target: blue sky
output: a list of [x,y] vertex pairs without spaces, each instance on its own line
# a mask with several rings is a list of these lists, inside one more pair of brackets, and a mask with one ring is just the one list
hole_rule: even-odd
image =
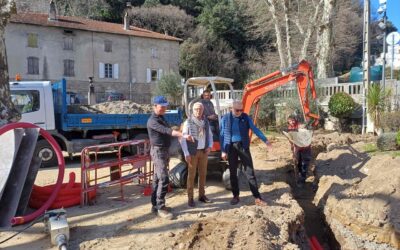
[[[400,0],[387,0],[387,12],[388,20],[390,20],[397,28],[400,32]],[[371,0],[372,9],[371,11],[373,16],[376,16],[377,14],[376,12],[378,8],[379,4],[379,0]]]

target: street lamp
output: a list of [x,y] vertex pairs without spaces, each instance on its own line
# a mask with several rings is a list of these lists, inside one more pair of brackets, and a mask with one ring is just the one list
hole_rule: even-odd
[[378,26],[382,31],[383,29],[383,49],[382,68],[382,82],[383,90],[385,90],[385,77],[386,57],[386,43],[385,39],[386,37],[386,24],[387,20],[386,11],[386,0],[379,0],[379,7],[377,11],[379,15],[383,15],[381,19],[379,21]]

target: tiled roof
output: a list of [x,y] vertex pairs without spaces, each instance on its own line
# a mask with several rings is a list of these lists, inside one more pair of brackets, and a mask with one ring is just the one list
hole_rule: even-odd
[[82,30],[97,32],[125,35],[133,36],[167,40],[179,42],[183,40],[175,37],[162,34],[148,30],[139,28],[138,27],[130,26],[130,30],[124,30],[123,24],[119,24],[106,22],[87,19],[81,17],[61,16],[57,16],[57,20],[48,20],[48,14],[34,13],[17,13],[19,14],[12,15],[10,19],[10,23],[19,23],[43,26]]

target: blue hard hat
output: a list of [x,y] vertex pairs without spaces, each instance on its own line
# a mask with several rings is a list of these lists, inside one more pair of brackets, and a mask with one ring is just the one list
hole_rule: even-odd
[[155,96],[153,100],[153,104],[155,105],[168,106],[169,103],[168,103],[167,99],[163,96]]

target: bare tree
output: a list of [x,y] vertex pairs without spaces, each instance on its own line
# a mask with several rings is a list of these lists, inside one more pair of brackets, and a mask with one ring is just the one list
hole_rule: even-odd
[[356,63],[361,63],[363,30],[363,15],[362,6],[358,3],[352,2],[345,0],[337,0],[337,10],[333,18],[333,26],[334,46],[331,55],[333,62],[334,69],[339,72],[346,71]]
[[0,0],[0,63],[0,126],[10,122],[14,122],[19,120],[21,116],[20,116],[19,112],[15,109],[10,97],[9,80],[8,67],[6,50],[5,37],[5,28],[12,13],[16,13],[16,8],[15,3],[11,0]]
[[[281,64],[280,63],[281,68],[285,68],[287,65],[285,58],[285,54],[283,44],[283,40],[280,22],[276,8],[276,4],[277,5],[275,0],[264,0],[264,2],[267,6],[272,18],[276,34],[276,43],[278,50],[279,55]],[[289,49],[290,51],[290,46]]]
[[[251,0],[247,0],[249,13],[252,13],[257,16],[256,29],[258,29],[260,33],[271,32],[271,25],[274,30],[275,38],[276,42],[275,46],[279,55],[280,61],[280,67],[283,68],[291,64],[294,59],[299,60],[307,58],[310,54],[310,48],[312,48],[313,43],[311,39],[315,33],[321,16],[320,10],[325,0],[265,0],[261,1]],[[264,15],[267,11],[270,15]]]
[[317,34],[317,46],[316,50],[317,68],[317,78],[325,78],[333,76],[333,62],[331,59],[331,55],[333,47],[333,36],[332,38],[333,30],[333,26],[332,22],[333,18],[333,14],[336,4],[336,0],[324,0],[324,6],[322,15]]
[[139,27],[148,29],[165,34],[182,38],[186,38],[190,36],[194,28],[193,20],[192,16],[186,14],[184,10],[179,9],[179,7],[169,5],[165,6],[161,5],[159,5],[152,7],[140,7],[132,8],[128,13],[130,17],[131,24]]

